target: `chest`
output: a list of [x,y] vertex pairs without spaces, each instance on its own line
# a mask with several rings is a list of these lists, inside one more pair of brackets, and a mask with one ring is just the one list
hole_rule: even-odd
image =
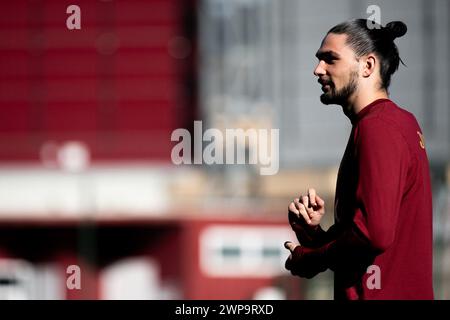
[[335,222],[341,222],[347,218],[349,219],[353,218],[345,215],[350,215],[353,211],[352,209],[355,207],[356,189],[357,188],[359,165],[357,160],[355,146],[353,138],[353,131],[348,142],[338,170],[335,198]]

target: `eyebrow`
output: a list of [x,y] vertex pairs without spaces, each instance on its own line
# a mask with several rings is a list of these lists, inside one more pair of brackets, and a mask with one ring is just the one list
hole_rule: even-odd
[[316,51],[318,52],[314,55],[320,60],[327,59],[339,59],[340,57],[340,56],[337,52],[330,50],[326,51]]

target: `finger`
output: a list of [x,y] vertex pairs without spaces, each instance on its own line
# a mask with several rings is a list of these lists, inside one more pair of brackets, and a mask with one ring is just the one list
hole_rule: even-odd
[[322,199],[317,195],[316,194],[317,204],[316,210],[320,212],[322,214],[326,213],[325,212],[325,203],[323,199]]
[[316,196],[316,202],[319,207],[324,207],[325,203],[324,200],[317,195]]
[[303,216],[303,217],[308,224],[312,223],[311,222],[311,220],[306,210],[305,206],[297,201],[296,203],[295,203],[299,211],[299,215]]
[[320,220],[322,216],[324,214],[319,211],[314,211],[311,215],[311,219],[313,220],[320,221]]
[[307,207],[305,207],[306,210],[309,217],[311,218],[313,213],[314,213],[314,208],[311,206]]
[[300,214],[300,213],[294,202],[291,202],[289,206],[288,205],[288,210],[298,215],[297,216],[301,215]]
[[293,201],[295,206],[297,210],[300,210],[302,204],[301,203],[299,198],[295,198],[297,199],[293,199],[295,200]]
[[286,241],[284,244],[284,247],[289,250],[290,250],[291,254],[294,251],[297,246],[297,245],[290,241]]
[[285,264],[285,268],[290,271],[291,271],[292,267],[292,255],[291,253],[287,259],[286,258]]
[[308,191],[309,200],[312,206],[316,206],[316,190],[312,188],[311,187]]
[[302,196],[301,199],[302,201],[300,202],[304,204],[303,205],[307,208],[309,207],[309,197],[307,196]]

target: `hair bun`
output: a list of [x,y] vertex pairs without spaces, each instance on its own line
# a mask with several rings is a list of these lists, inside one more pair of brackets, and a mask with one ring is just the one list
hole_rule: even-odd
[[407,28],[406,24],[400,21],[392,21],[394,22],[389,22],[385,27],[384,29],[388,37],[392,39],[393,41],[396,37],[397,38],[401,37],[406,34],[407,30]]

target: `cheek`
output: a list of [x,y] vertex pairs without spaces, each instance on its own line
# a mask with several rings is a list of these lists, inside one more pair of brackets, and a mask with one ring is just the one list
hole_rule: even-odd
[[334,87],[339,87],[346,81],[345,74],[340,73],[336,72],[331,75],[331,80],[333,83]]
[[335,85],[337,88],[342,87],[348,84],[352,78],[353,73],[348,71],[351,69],[348,69],[340,73],[336,73],[333,79],[333,81]]
[[347,72],[340,67],[332,67],[334,68],[330,68],[329,72],[331,80],[336,84],[341,83],[343,82],[341,81],[345,81],[346,73]]

